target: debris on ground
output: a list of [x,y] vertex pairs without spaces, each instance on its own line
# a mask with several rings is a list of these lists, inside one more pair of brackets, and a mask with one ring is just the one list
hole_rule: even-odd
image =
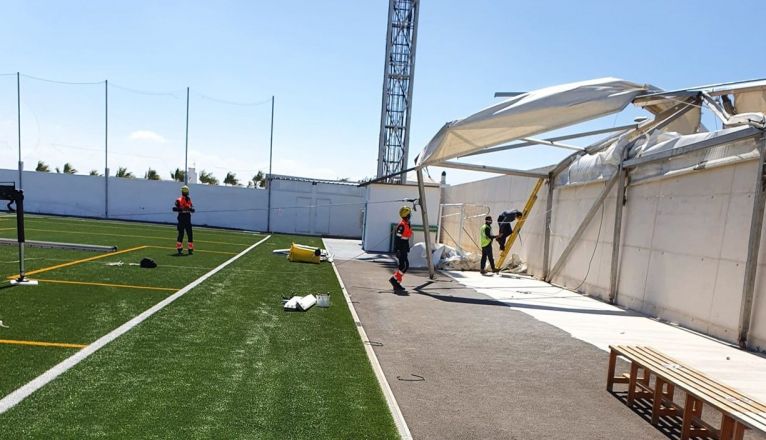
[[325,249],[293,243],[292,244],[291,248],[285,249],[275,249],[271,253],[287,255],[290,262],[305,262],[317,264],[321,261],[333,262],[333,255]]
[[294,296],[289,299],[283,299],[283,306],[284,310],[289,311],[306,311],[312,307],[317,303],[317,297],[311,294],[304,296]]

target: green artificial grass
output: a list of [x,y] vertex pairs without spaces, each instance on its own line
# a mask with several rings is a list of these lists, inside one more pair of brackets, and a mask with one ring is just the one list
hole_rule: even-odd
[[[288,262],[284,256],[271,254],[273,249],[289,247],[291,240],[321,247],[320,239],[274,236],[237,261],[0,416],[1,438],[194,438],[323,439],[398,438],[396,430],[331,266]],[[88,344],[173,292],[44,284],[38,287],[0,289],[0,319],[18,323],[0,331],[0,339],[39,339]],[[190,257],[174,257],[164,249],[146,249],[146,254],[157,260],[159,268],[149,271],[130,266],[106,266],[107,261],[126,261],[140,254],[128,253],[39,274],[54,279],[182,287],[232,256],[227,254],[196,254]],[[29,380],[77,350],[73,349],[10,346],[0,346],[0,396]],[[74,231],[113,232],[112,241],[122,248],[150,244],[147,238],[130,238],[131,234],[147,237],[169,234],[174,245],[174,229],[153,225],[127,225],[67,220],[66,229]],[[229,231],[195,230],[195,238],[235,244],[197,244],[200,249],[236,253],[263,237]],[[334,305],[326,310],[316,307],[304,313],[282,311],[281,296],[321,292],[331,293]],[[35,219],[36,229],[61,229],[58,219]],[[30,239],[70,241],[43,231],[29,231]],[[82,234],[80,242],[95,243],[106,236]],[[0,261],[13,261],[13,252],[0,247]],[[61,259],[61,251],[56,251],[51,258]],[[13,231],[1,231],[0,235],[12,236]]]

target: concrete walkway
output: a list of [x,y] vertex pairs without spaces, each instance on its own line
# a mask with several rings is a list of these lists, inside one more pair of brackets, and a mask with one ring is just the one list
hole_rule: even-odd
[[425,273],[408,273],[403,284],[410,290],[408,295],[396,295],[387,287],[393,266],[390,257],[354,253],[353,242],[344,249],[326,239],[327,247],[336,254],[336,265],[405,418],[415,439],[608,439],[623,438],[664,439],[668,438],[605,390],[607,354],[591,344],[571,337],[568,333],[521,312],[512,309],[445,276],[431,283]]

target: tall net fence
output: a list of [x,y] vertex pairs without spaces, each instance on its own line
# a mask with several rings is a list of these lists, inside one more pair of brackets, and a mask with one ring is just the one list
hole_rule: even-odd
[[442,204],[440,207],[440,223],[439,238],[440,242],[454,248],[461,254],[469,253],[476,254],[481,254],[480,239],[480,229],[484,222],[485,217],[489,215],[490,209],[488,206],[475,204]]
[[[109,176],[157,180],[184,180],[184,173],[188,165],[190,182],[250,186],[259,172],[268,172],[270,155],[269,147],[272,112],[272,98],[249,101],[230,100],[185,87],[166,91],[144,90],[110,81],[86,82],[67,82],[14,73],[0,73],[0,168],[17,169],[19,158],[24,162],[24,171],[32,171],[102,176],[109,170]],[[19,149],[19,126],[22,140]]]

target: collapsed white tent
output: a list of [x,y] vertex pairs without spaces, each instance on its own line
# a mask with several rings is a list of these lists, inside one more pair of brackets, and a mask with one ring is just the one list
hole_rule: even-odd
[[[597,211],[615,186],[620,195],[631,182],[628,177],[646,178],[697,169],[711,165],[750,158],[757,154],[759,161],[745,268],[739,328],[739,345],[745,347],[748,341],[762,228],[766,206],[766,142],[766,80],[741,81],[665,92],[649,85],[640,85],[612,77],[556,86],[520,94],[482,110],[466,118],[445,124],[425,147],[415,161],[421,200],[424,200],[423,167],[437,166],[535,178],[548,181],[549,205],[556,184],[571,184],[595,179],[607,181],[605,186],[554,265],[550,266],[550,228],[546,228],[543,261],[543,279],[548,282],[561,268]],[[554,166],[544,170],[520,170],[451,161],[456,158],[523,147],[537,144],[578,150]],[[622,111],[630,102],[648,111],[655,117],[628,125],[542,139],[534,136]],[[616,203],[612,245],[609,302],[615,302],[617,293],[621,219],[624,203]],[[614,134],[585,148],[564,144],[559,141],[591,136],[605,133]],[[722,129],[709,133],[700,120],[703,105],[721,122]],[[432,245],[428,228],[424,228],[426,255],[431,254]],[[423,224],[429,225],[427,208],[421,204]],[[431,259],[426,259],[432,280],[436,274]],[[545,212],[547,226],[551,221],[552,209],[548,206]]]
[[512,141],[547,132],[621,111],[639,95],[659,90],[651,86],[638,84],[614,78],[604,78],[560,85],[524,93],[488,107],[466,118],[445,124],[417,157],[415,164],[419,167],[432,165]]

